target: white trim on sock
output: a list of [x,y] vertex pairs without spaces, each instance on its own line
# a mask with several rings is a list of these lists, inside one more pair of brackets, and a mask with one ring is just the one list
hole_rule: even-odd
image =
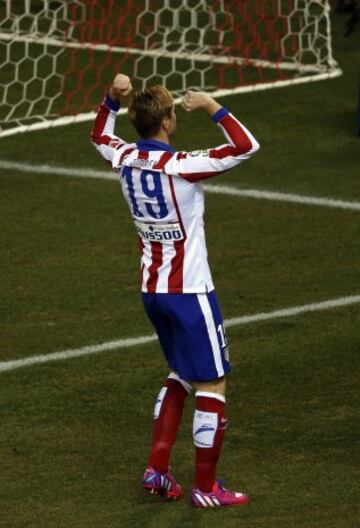
[[224,403],[226,402],[225,396],[222,395],[217,393],[204,391],[196,391],[195,396],[198,397],[204,397],[216,399]]
[[175,372],[171,372],[168,377],[168,379],[173,379],[179,382],[184,388],[187,392],[188,394],[191,392],[192,388],[192,386],[187,382],[179,377]]

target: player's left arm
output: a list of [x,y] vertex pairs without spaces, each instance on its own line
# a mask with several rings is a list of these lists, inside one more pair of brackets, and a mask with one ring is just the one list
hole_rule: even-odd
[[120,148],[126,144],[126,142],[114,134],[116,116],[122,102],[126,102],[128,96],[132,90],[130,78],[119,73],[115,78],[111,87],[108,93],[98,108],[97,113],[91,135],[91,141],[95,147],[106,160],[112,163],[114,159],[118,159],[118,152]]
[[179,176],[191,182],[194,182],[220,174],[232,168],[252,156],[260,147],[258,142],[247,128],[233,115],[227,110],[220,105],[208,94],[201,92],[195,92],[189,91],[183,99],[183,106],[187,111],[191,111],[199,109],[205,109],[215,123],[219,126],[228,142],[220,146],[204,150],[192,152],[181,152],[174,155],[168,161],[164,167],[164,171],[169,174]]

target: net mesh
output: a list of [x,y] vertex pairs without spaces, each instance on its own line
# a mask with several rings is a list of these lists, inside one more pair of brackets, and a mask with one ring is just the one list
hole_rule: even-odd
[[198,88],[214,92],[223,89],[254,88],[262,84],[271,87],[284,80],[294,81],[300,77],[316,76],[337,69],[331,51],[328,1],[322,0],[196,0],[72,0],[66,1],[44,0],[0,0],[0,124],[4,128],[93,110],[115,74],[121,72],[130,75],[137,89],[153,84],[164,84],[177,95],[190,88]]

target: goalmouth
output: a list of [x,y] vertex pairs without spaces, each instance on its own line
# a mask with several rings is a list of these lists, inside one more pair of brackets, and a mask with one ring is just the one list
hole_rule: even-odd
[[202,0],[71,0],[66,2],[53,0],[22,0],[18,2],[0,0],[0,49],[5,59],[0,65],[1,78],[0,137],[27,131],[74,123],[93,119],[96,106],[116,73],[121,72],[131,76],[136,90],[152,84],[162,84],[168,87],[177,99],[188,89],[206,90],[217,97],[333,78],[342,74],[332,55],[330,15],[330,6],[328,0]]

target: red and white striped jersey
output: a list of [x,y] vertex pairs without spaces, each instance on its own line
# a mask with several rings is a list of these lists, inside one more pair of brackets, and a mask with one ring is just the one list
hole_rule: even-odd
[[114,135],[115,118],[120,105],[107,96],[98,110],[92,134],[92,141],[97,149],[119,175],[123,193],[130,209],[138,236],[141,255],[141,273],[142,291],[150,293],[203,293],[211,291],[214,287],[208,263],[204,227],[204,192],[202,188],[201,180],[223,173],[247,159],[259,149],[259,144],[248,130],[230,113],[222,107],[212,118],[220,127],[229,143],[214,148],[190,152],[177,152],[168,144],[154,140],[142,140],[130,144]]

